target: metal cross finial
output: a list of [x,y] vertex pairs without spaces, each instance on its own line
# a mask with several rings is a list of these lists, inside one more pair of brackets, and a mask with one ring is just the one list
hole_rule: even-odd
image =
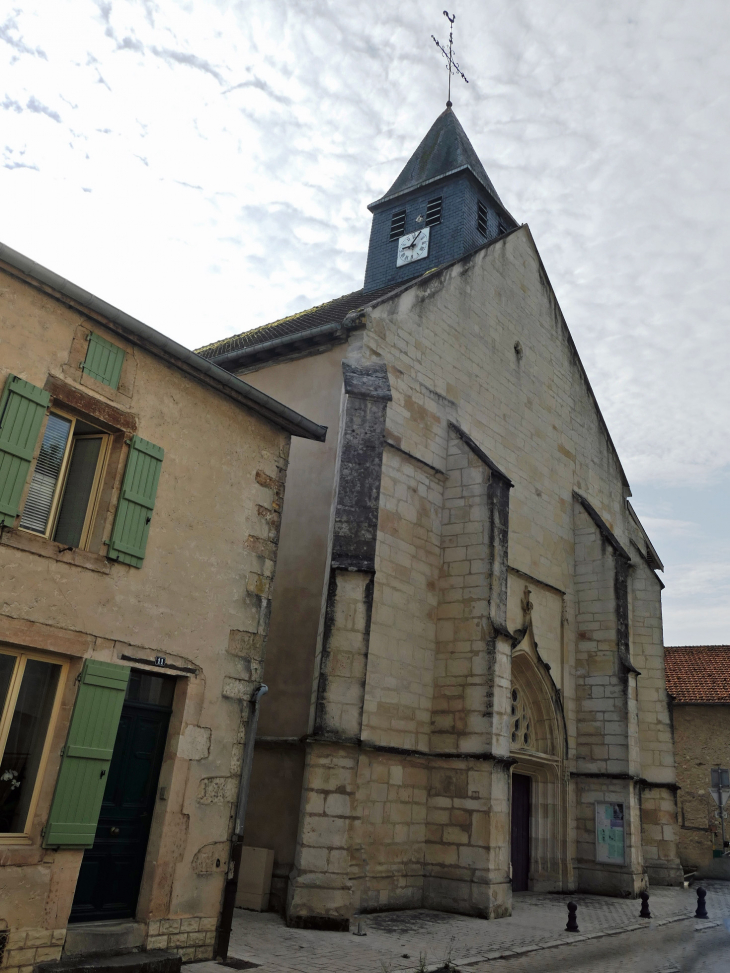
[[446,104],[448,109],[452,107],[451,96],[451,77],[453,73],[459,74],[467,84],[468,80],[453,57],[452,51],[453,35],[453,26],[455,19],[455,15],[449,15],[448,11],[444,10],[442,14],[446,17],[450,24],[449,43],[448,52],[433,35],[430,35],[443,55],[447,59],[449,76],[448,85],[448,99]]

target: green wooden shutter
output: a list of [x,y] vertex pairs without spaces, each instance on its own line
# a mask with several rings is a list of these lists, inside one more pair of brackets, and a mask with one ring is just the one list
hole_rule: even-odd
[[38,387],[13,375],[9,375],[0,402],[0,525],[12,525],[19,511],[19,506],[45,413],[50,401],[49,393]]
[[141,567],[144,558],[151,517],[154,506],[164,450],[159,447],[135,435],[132,438],[119,501],[107,554],[108,557],[136,567]]
[[125,354],[123,349],[93,332],[89,334],[87,355],[81,366],[84,371],[92,377],[116,390],[118,386]]
[[130,667],[86,659],[82,670],[79,688],[64,749],[54,796],[44,836],[44,847],[67,847],[90,848],[93,844],[130,672]]

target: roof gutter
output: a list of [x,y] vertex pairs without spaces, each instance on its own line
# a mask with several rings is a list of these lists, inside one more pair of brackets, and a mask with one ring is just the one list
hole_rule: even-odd
[[183,371],[239,402],[243,403],[260,415],[298,437],[324,442],[328,428],[316,423],[217,366],[152,328],[0,242],[0,260],[21,273],[67,298],[75,306],[88,310],[105,324],[109,322],[117,326],[124,337],[171,362]]

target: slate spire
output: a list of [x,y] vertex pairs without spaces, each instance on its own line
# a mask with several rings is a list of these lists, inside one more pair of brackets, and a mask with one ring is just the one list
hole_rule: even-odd
[[368,206],[373,216],[364,285],[366,293],[401,282],[462,257],[516,227],[517,223],[504,206],[452,108],[448,107],[438,117],[386,194]]
[[388,191],[377,203],[381,203],[399,194],[409,192],[433,180],[468,169],[500,205],[499,197],[463,128],[452,108],[447,107],[436,120]]

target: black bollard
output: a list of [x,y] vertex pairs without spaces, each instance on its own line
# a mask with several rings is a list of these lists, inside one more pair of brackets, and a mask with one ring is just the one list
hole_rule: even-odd
[[705,902],[706,894],[706,890],[701,887],[697,887],[697,908],[695,914],[695,918],[704,919],[708,918]]
[[577,922],[577,904],[573,902],[569,902],[567,905],[569,915],[566,927],[566,931],[579,932],[579,928]]
[[651,919],[651,914],[649,908],[649,894],[645,891],[640,892],[641,906],[639,917],[642,918]]

